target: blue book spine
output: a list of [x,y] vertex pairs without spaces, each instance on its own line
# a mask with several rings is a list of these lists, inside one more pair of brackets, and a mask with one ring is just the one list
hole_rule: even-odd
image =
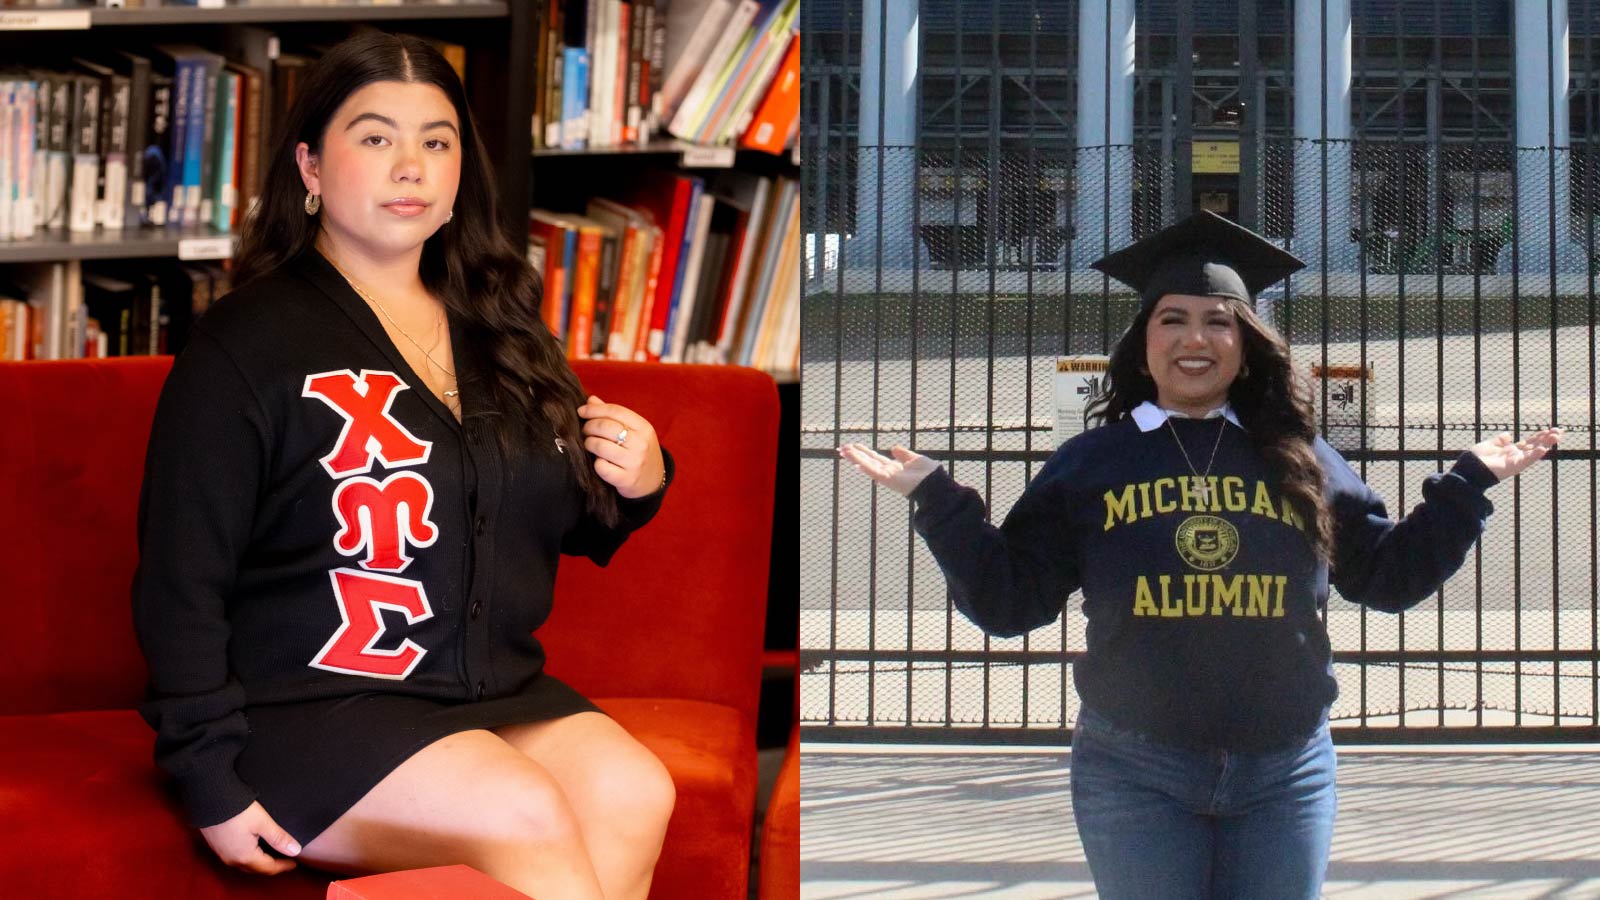
[[220,73],[218,81],[220,91],[218,104],[220,133],[216,143],[219,148],[214,168],[216,200],[213,209],[213,226],[220,231],[229,231],[233,208],[236,201],[235,192],[233,162],[235,151],[235,131],[238,114],[237,98],[237,84],[240,76],[230,71],[225,70]]
[[177,225],[183,222],[182,214],[186,196],[182,176],[186,162],[186,157],[189,111],[193,97],[192,76],[198,66],[198,61],[185,59],[177,62],[175,76],[173,117],[170,126],[173,132],[172,146],[173,153],[168,165],[166,225]]
[[565,149],[584,149],[587,145],[588,128],[585,119],[587,111],[589,55],[584,47],[567,47],[564,51],[564,69],[562,93],[563,98],[561,146]]
[[216,89],[208,75],[206,61],[197,58],[193,63],[193,73],[191,77],[191,101],[188,108],[188,126],[186,136],[183,182],[184,192],[184,208],[182,224],[189,227],[198,224],[202,178],[201,174],[204,148],[204,134],[206,122],[207,95]]
[[699,202],[704,190],[703,179],[690,177],[692,188],[673,284],[667,319],[663,331],[663,357],[673,346],[673,333],[675,328],[680,326],[678,314],[682,294],[684,289],[685,271],[696,231],[696,227],[699,211]]

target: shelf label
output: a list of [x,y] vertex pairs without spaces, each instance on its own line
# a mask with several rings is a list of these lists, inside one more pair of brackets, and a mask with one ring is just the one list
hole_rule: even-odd
[[90,26],[90,11],[86,9],[71,10],[14,11],[0,12],[0,31],[69,30],[87,30]]
[[730,146],[693,146],[685,149],[680,160],[680,165],[685,168],[732,168],[735,156],[734,148]]
[[203,238],[184,238],[179,241],[178,256],[179,260],[213,260],[230,258],[232,251],[232,236],[223,235]]

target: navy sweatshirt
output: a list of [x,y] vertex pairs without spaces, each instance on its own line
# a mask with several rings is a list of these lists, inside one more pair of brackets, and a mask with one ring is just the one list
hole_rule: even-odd
[[[157,404],[138,507],[139,566],[131,589],[135,628],[150,669],[149,696],[140,711],[157,732],[156,760],[174,776],[195,825],[215,825],[247,807],[256,794],[235,772],[235,762],[250,733],[246,707],[386,692],[450,703],[502,698],[522,692],[543,671],[544,651],[533,633],[550,615],[559,555],[579,555],[605,566],[631,533],[654,517],[667,491],[619,501],[620,523],[608,528],[586,512],[583,492],[552,436],[514,464],[470,418],[464,428],[407,365],[375,314],[320,254],[312,251],[218,301],[196,325],[189,343],[175,361]],[[449,318],[464,411],[482,409],[487,363],[472,352],[457,317]],[[663,449],[669,482],[675,464]]]
[[[1321,437],[1314,443],[1335,525],[1335,556],[1331,567],[1317,560],[1300,517],[1289,507],[1245,431],[1231,421],[1178,418],[1145,432],[1132,416],[1074,437],[1055,451],[998,528],[987,522],[981,494],[954,481],[942,466],[915,488],[913,527],[927,542],[948,582],[957,609],[990,635],[1015,636],[1056,620],[1073,590],[1083,590],[1088,649],[1074,666],[1075,683],[1083,702],[1120,726],[1184,748],[1248,751],[1279,749],[1303,740],[1319,727],[1337,693],[1328,637],[1318,613],[1327,603],[1330,579],[1346,599],[1383,611],[1401,612],[1428,596],[1461,565],[1492,509],[1483,491],[1497,479],[1469,450],[1448,471],[1425,479],[1422,503],[1400,522],[1390,521],[1383,502]],[[1201,504],[1194,476],[1177,443],[1180,438],[1198,467],[1217,445],[1208,503]]]

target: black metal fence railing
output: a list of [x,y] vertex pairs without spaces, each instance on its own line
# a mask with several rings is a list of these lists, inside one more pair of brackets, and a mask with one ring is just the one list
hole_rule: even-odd
[[[1136,74],[1142,80],[1129,144],[1076,146],[1074,91],[1051,88],[1029,70],[1048,68],[1028,43],[1052,37],[1070,49],[1048,60],[1070,89],[1081,44],[1078,34],[1031,35],[1010,25],[973,33],[970,14],[943,18],[956,33],[920,35],[917,67],[1019,80],[1031,102],[1009,107],[1002,92],[974,87],[953,101],[914,92],[924,119],[904,146],[860,144],[861,79],[880,77],[861,64],[861,22],[808,36],[803,166],[801,724],[808,739],[1061,742],[1077,716],[1070,669],[1085,641],[1076,597],[1058,623],[1017,639],[990,639],[952,610],[939,569],[910,527],[910,504],[838,463],[837,444],[906,445],[936,458],[986,497],[997,522],[1055,447],[1057,357],[1106,351],[1134,314],[1134,298],[1084,263],[1199,206],[1214,207],[1283,243],[1313,264],[1258,304],[1290,342],[1296,365],[1337,375],[1316,381],[1322,432],[1399,515],[1417,503],[1422,480],[1486,435],[1562,424],[1568,432],[1557,455],[1491,494],[1497,509],[1466,565],[1432,598],[1402,616],[1371,613],[1334,595],[1326,614],[1341,694],[1332,712],[1337,735],[1367,741],[1600,740],[1600,454],[1597,449],[1596,233],[1600,207],[1600,121],[1593,34],[1600,1],[1569,4],[1570,137],[1519,149],[1507,98],[1480,87],[1514,81],[1510,38],[1456,9],[1468,35],[1428,31],[1444,0],[1385,10],[1384,36],[1364,31],[1364,3],[1353,3],[1352,128],[1340,141],[1295,136],[1292,4],[1271,21],[1276,33],[1195,34],[1195,23],[1162,22],[1137,0]],[[1229,67],[1208,63],[1242,56],[1255,52],[1242,118],[1219,125]],[[1193,66],[1176,65],[1178,47],[1193,48]],[[1162,110],[1194,115],[1181,129]]]

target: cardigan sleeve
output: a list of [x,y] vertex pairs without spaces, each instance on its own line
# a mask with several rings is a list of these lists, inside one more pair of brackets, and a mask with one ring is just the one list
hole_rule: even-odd
[[586,511],[577,525],[562,538],[561,553],[574,556],[586,556],[601,566],[605,566],[631,533],[649,522],[656,514],[675,477],[675,463],[669,451],[663,446],[662,451],[665,473],[665,482],[656,492],[636,498],[617,497],[619,520],[616,527],[607,527]]
[[270,429],[257,396],[222,344],[198,326],[185,349],[176,360],[160,393],[147,450],[138,506],[139,563],[132,587],[133,624],[149,670],[148,692],[139,712],[156,731],[155,761],[175,778],[193,825],[204,827],[222,822],[245,809],[257,794],[237,776],[234,765],[247,736],[243,688],[229,668],[230,629],[225,610],[240,560],[251,537],[258,495],[270,457]]
[[986,520],[986,506],[978,491],[955,482],[943,466],[933,471],[909,495],[916,506],[912,526],[924,538],[944,574],[956,608],[986,633],[1004,637],[1016,636],[1054,621],[1062,613],[1067,597],[1079,587],[1079,576],[1066,511],[1071,508],[1065,487],[1068,455],[1058,451],[1029,485],[998,528]]
[[1430,595],[1461,566],[1494,507],[1483,493],[1498,480],[1472,451],[1463,452],[1449,471],[1428,476],[1422,484],[1423,501],[1399,521],[1389,520],[1383,500],[1352,471],[1346,460],[1319,438],[1316,446],[1323,465],[1335,534],[1330,580],[1344,598],[1386,612],[1404,612]]

